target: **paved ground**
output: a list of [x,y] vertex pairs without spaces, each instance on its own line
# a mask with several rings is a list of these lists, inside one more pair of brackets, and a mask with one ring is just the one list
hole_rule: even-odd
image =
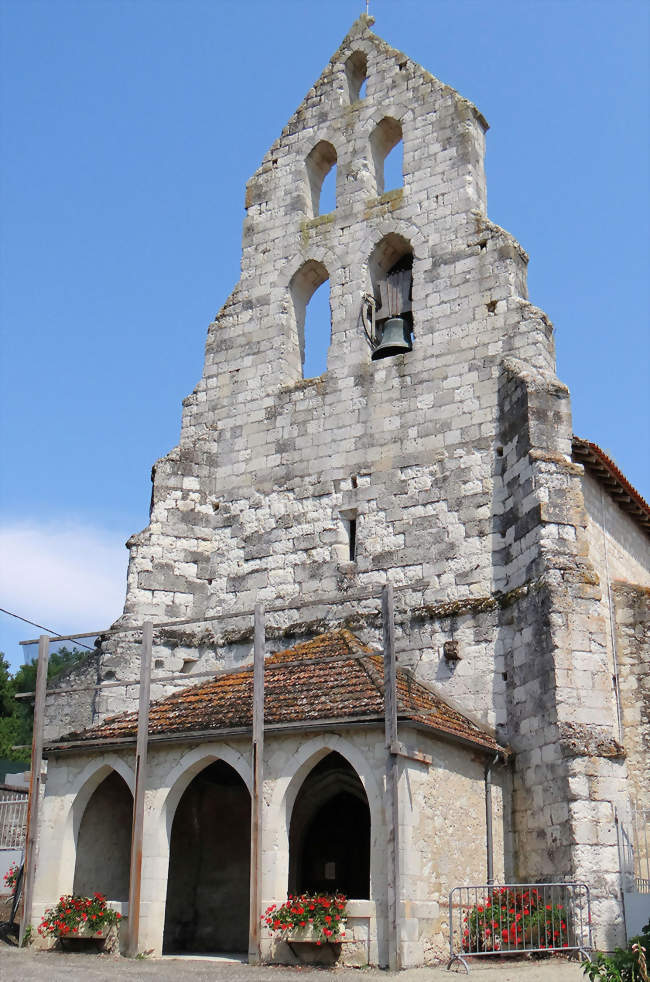
[[[269,967],[256,968],[241,963],[212,959],[173,958],[134,960],[81,953],[39,952],[0,945],[0,981],[5,982],[129,982],[142,979],[158,982],[256,982],[325,982],[330,979],[339,982],[371,982],[393,978],[402,982],[447,982],[455,975],[446,972],[444,967],[407,970],[395,975],[376,969],[321,969]],[[586,979],[576,962],[553,958],[537,962],[502,959],[497,963],[480,962],[472,967],[471,976],[478,982],[579,982]]]

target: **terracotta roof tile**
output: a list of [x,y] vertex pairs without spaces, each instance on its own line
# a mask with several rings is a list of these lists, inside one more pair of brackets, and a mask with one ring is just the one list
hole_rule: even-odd
[[643,497],[627,479],[614,462],[597,444],[580,438],[574,435],[572,442],[572,452],[573,458],[583,464],[592,474],[609,492],[622,508],[629,513],[646,532],[650,533],[650,506]]
[[[383,656],[363,644],[348,630],[336,630],[269,656],[265,659],[265,725],[336,721],[382,720],[384,714]],[[252,727],[253,670],[251,666],[181,690],[150,705],[149,733],[171,735],[203,731]],[[405,670],[397,668],[398,717],[416,722],[436,732],[464,740],[489,749],[500,749],[494,738],[445,702]],[[115,716],[94,727],[60,738],[56,744],[112,741],[116,739],[135,740],[138,714],[131,712]]]

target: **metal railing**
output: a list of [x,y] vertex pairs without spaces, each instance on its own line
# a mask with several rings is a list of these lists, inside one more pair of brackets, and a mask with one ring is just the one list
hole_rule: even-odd
[[27,806],[27,792],[0,789],[0,848],[22,849],[25,841]]
[[642,877],[635,877],[634,882],[634,888],[636,892],[644,894],[650,894],[650,879]]
[[593,947],[589,888],[584,883],[572,882],[559,883],[524,883],[462,886],[454,887],[449,894],[450,959],[447,968],[459,961],[469,974],[468,958],[492,954],[564,951],[588,958]]

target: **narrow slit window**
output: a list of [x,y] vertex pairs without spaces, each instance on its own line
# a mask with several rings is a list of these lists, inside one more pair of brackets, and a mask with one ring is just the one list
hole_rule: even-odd
[[357,518],[352,518],[348,520],[348,533],[349,555],[349,561],[355,561],[356,557],[357,524]]
[[355,562],[357,555],[357,510],[347,509],[339,514],[341,518],[347,541],[347,560],[351,562]]

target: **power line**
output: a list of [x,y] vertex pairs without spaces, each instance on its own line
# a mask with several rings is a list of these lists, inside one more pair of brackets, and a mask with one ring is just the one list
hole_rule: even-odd
[[[15,613],[0,607],[0,612],[4,613],[8,615],[45,631],[55,636],[60,636],[60,632],[53,630]],[[90,651],[95,649],[80,642],[75,642],[75,646],[84,648]]]

